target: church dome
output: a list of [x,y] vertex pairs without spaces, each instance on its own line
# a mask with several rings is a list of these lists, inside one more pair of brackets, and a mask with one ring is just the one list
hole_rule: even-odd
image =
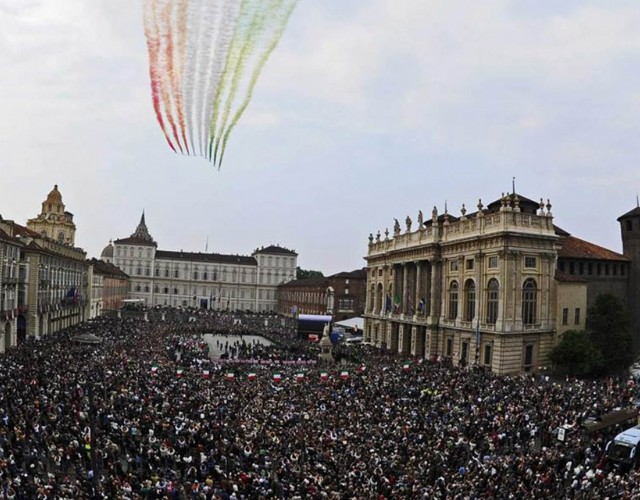
[[60,193],[58,189],[58,186],[59,185],[55,184],[53,190],[51,190],[47,196],[47,203],[60,203],[62,202],[62,198]]
[[109,243],[103,250],[101,254],[101,258],[103,259],[108,258],[113,258],[114,253],[114,249],[113,245],[110,241]]

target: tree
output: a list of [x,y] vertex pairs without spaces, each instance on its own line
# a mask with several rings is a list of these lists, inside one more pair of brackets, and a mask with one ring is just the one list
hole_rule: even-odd
[[603,360],[600,352],[594,345],[588,333],[583,330],[578,331],[574,330],[569,330],[564,333],[560,342],[553,350],[549,356],[554,365],[561,367],[570,375],[579,376],[589,375],[593,373],[598,372],[601,368]]
[[601,352],[603,360],[603,372],[609,373],[624,370],[633,362],[634,357],[632,337],[630,330],[631,322],[623,303],[617,296],[610,294],[602,294],[597,297],[594,306],[589,309],[587,319],[587,330],[594,347]]
[[296,279],[301,279],[320,278],[324,278],[324,276],[322,272],[313,270],[304,270],[299,267],[301,266],[298,266],[296,270]]

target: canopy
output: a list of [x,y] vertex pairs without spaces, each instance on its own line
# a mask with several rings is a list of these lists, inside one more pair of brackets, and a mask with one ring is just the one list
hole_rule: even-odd
[[617,424],[623,423],[630,420],[635,420],[638,415],[639,411],[637,408],[625,409],[615,410],[582,425],[588,432],[596,432]]
[[98,336],[91,334],[80,334],[73,338],[73,341],[78,343],[87,344],[97,344],[102,342],[102,338]]
[[348,319],[335,323],[335,326],[341,326],[345,328],[356,328],[359,330],[363,330],[364,324],[364,319],[361,317],[356,317]]

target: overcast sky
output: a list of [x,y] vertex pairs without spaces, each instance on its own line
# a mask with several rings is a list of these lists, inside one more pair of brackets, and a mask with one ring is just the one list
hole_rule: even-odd
[[170,151],[155,120],[150,97],[147,56],[140,0],[0,0],[0,215],[23,224],[38,213],[47,194],[57,183],[68,210],[75,214],[77,244],[96,257],[109,240],[131,235],[144,209],[148,228],[162,250],[204,251],[208,237],[210,252],[249,254],[260,245],[277,244],[297,250],[301,267],[331,273],[364,267],[368,235],[420,211],[430,215],[433,205],[457,215],[463,202],[472,211],[481,197],[485,205],[510,189],[513,175],[518,193],[533,199],[550,198],[556,223],[578,237],[621,252],[617,217],[635,207],[640,184],[640,2],[572,0],[300,0],[279,46],[259,79],[254,99],[232,135],[220,172],[202,158],[178,156]]

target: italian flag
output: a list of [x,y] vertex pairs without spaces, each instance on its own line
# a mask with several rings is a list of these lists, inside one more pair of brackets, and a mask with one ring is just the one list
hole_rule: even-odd
[[343,380],[345,380],[349,378],[349,372],[345,370],[343,371],[341,371],[340,376]]
[[252,381],[256,379],[256,373],[254,372],[249,372],[247,376],[248,380]]
[[183,374],[184,371],[183,368],[178,368],[176,371],[176,376],[177,378],[181,378]]
[[227,372],[225,378],[226,376],[226,380],[231,381],[235,379],[235,373],[233,372]]
[[278,383],[282,380],[282,376],[281,373],[277,372],[273,374],[273,381],[277,383]]
[[202,371],[203,378],[208,379],[210,376],[210,371],[208,370],[203,370],[203,373]]
[[321,372],[320,375],[320,379],[324,381],[328,380],[329,376],[328,372]]
[[409,371],[411,367],[410,363],[406,362],[408,363],[404,363],[403,368],[404,371],[407,372]]
[[158,374],[158,367],[157,365],[153,365],[151,368],[151,371],[152,375],[157,376]]
[[304,374],[303,372],[299,372],[295,375],[295,379],[297,382],[301,382],[304,378]]

